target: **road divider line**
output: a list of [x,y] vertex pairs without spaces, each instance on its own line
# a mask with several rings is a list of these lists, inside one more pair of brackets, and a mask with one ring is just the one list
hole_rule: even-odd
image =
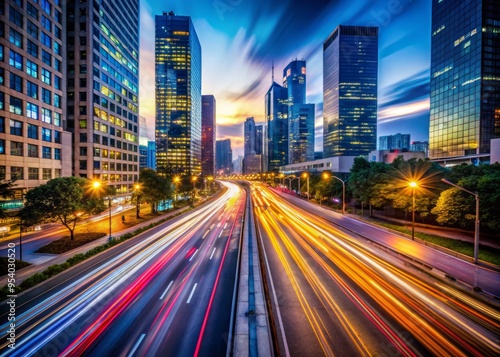
[[213,251],[210,257],[210,261],[211,260],[215,252],[216,248],[214,247]]
[[171,281],[161,296],[160,299],[163,299],[166,294],[172,285],[173,283],[173,281]]
[[139,338],[138,340],[135,344],[133,348],[129,354],[128,353],[128,357],[134,356],[133,355],[137,349],[144,338],[145,338],[146,334],[142,334]]
[[196,249],[196,250],[193,254],[189,260],[190,261],[192,261],[193,257],[194,258],[198,251],[198,249]]
[[209,232],[211,230],[207,230],[203,236],[202,237],[203,240]]
[[223,232],[222,229],[218,237],[220,238]]
[[224,226],[224,229],[226,229],[228,223],[226,222]]
[[191,292],[186,303],[189,304],[196,289],[197,285],[197,283],[195,283]]

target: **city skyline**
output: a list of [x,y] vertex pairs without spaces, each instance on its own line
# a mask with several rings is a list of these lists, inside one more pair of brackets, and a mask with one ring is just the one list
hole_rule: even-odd
[[[296,1],[288,1],[277,4],[269,4],[258,1],[250,3],[220,1],[203,3],[199,1],[192,3],[172,2],[167,9],[150,1],[142,0],[141,5],[141,114],[154,121],[154,105],[150,95],[154,88],[154,75],[151,64],[154,59],[154,36],[151,36],[155,15],[165,11],[172,11],[177,14],[191,16],[203,49],[203,80],[202,93],[212,93],[218,100],[217,139],[231,138],[235,156],[243,153],[243,123],[248,116],[254,116],[258,125],[264,122],[264,95],[271,83],[271,67],[284,68],[293,58],[304,59],[308,62],[308,75],[307,102],[316,104],[316,151],[322,148],[322,125],[323,121],[322,104],[322,43],[339,24],[380,26],[378,135],[389,135],[400,131],[411,130],[414,140],[428,140],[429,104],[430,32],[430,2],[420,1],[402,1],[397,3],[382,1],[355,3],[345,7],[342,1],[316,1],[306,5]],[[275,70],[275,77],[281,75]],[[419,18],[418,22],[409,20]]]

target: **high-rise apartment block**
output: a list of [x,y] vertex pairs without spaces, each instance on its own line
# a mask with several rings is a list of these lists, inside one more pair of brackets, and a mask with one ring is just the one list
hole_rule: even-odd
[[214,175],[215,171],[215,159],[216,125],[216,103],[214,95],[202,95],[202,147],[201,151],[202,159],[202,175],[207,176]]
[[73,174],[77,176],[100,180],[109,184],[120,195],[130,194],[134,183],[138,180],[139,166],[139,103],[139,0],[126,0],[118,2],[110,0],[98,0],[79,1],[73,0],[66,2],[67,10],[67,116],[68,130],[73,131],[74,149]]
[[371,151],[376,149],[377,131],[377,88],[378,66],[378,27],[348,26],[340,25],[332,33],[323,44],[323,94],[324,98],[323,121],[324,138],[323,143],[324,157],[366,155]]
[[155,17],[156,30],[155,37],[156,115],[156,144],[157,170],[163,174],[176,173],[190,175],[197,175],[201,173],[202,120],[201,75],[201,46],[191,18],[187,16],[177,16],[171,12]]
[[15,199],[9,202],[4,208],[13,209],[22,205],[22,195],[27,190],[44,183],[53,178],[72,175],[71,166],[72,159],[71,144],[71,133],[65,132],[66,122],[65,112],[67,96],[65,78],[66,37],[65,30],[66,20],[63,15],[62,2],[54,0],[29,0],[21,1],[8,0],[0,2],[0,180],[15,180]]
[[498,1],[492,0],[475,0],[456,2],[450,1],[432,0],[431,76],[429,150],[429,157],[444,164],[458,164],[464,162],[490,162],[490,143],[492,139],[500,137],[500,66],[498,65],[500,49],[499,27],[500,21]]
[[406,150],[406,151],[410,150],[410,134],[405,134],[397,133],[397,134],[385,136],[379,136],[379,150]]

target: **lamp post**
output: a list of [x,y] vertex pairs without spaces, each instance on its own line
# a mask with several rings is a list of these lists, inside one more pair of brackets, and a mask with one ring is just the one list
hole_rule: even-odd
[[196,185],[197,177],[195,176],[192,177],[193,187],[193,203],[195,202],[196,192]]
[[474,261],[473,259],[474,264],[478,264],[478,260],[479,238],[480,225],[479,214],[479,196],[477,190],[475,193],[468,190],[447,180],[443,178],[441,181],[452,186],[470,194],[474,196],[476,201],[476,213],[475,222],[474,245]]
[[137,200],[136,209],[136,218],[139,219],[140,217],[140,196],[138,192],[140,191],[141,187],[142,186],[138,183],[137,182],[134,186],[136,193]]
[[[111,193],[108,189],[108,199],[109,217],[109,236],[108,240],[111,241],[112,239],[112,225],[111,218],[112,220],[111,205]],[[93,184],[93,188],[96,189],[100,187],[101,187],[101,183],[98,181],[94,181]]]
[[418,185],[417,182],[413,181],[409,182],[409,184],[412,190],[412,240],[414,240],[414,235],[415,217],[415,197],[414,192],[416,187],[417,189]]
[[304,172],[302,176],[305,177],[306,177],[307,181],[307,196],[308,202],[310,198],[309,187],[309,176],[308,172]]
[[[333,175],[331,177],[341,182],[342,184],[342,214],[345,215],[345,200],[346,196],[345,191],[345,181]],[[325,174],[324,172],[323,177],[328,179],[330,177],[326,172]]]
[[173,180],[175,185],[175,198],[174,205],[175,207],[178,201],[178,185],[180,181],[180,177],[176,176]]

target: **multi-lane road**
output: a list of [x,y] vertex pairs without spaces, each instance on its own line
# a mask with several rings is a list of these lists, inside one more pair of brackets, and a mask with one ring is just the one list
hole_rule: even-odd
[[338,355],[342,356],[399,355],[411,356],[426,355],[453,356],[494,356],[499,354],[500,315],[497,304],[490,304],[456,286],[409,268],[404,260],[358,238],[350,231],[341,229],[307,210],[292,204],[264,186],[255,185],[252,194],[268,276],[271,286],[274,324],[278,333],[280,350],[284,355],[301,356]]
[[[3,334],[1,347],[5,355],[19,356],[38,355],[54,355],[137,356],[226,355],[230,322],[233,307],[233,295],[242,218],[246,196],[243,190],[234,184],[227,184],[228,190],[222,197],[170,222],[103,253],[99,256],[32,292],[19,297],[16,314],[16,349],[8,349],[5,333],[9,324],[3,324],[0,328]],[[2,306],[1,322],[6,322],[6,306]]]

